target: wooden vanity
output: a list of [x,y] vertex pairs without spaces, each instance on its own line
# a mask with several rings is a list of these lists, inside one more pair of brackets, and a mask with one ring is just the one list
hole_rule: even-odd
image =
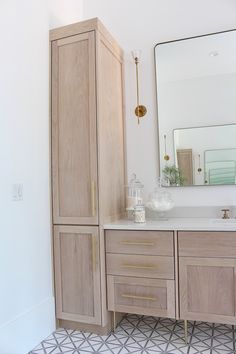
[[108,310],[118,312],[125,312],[188,320],[192,320],[223,323],[228,324],[236,324],[236,232],[230,231],[181,231],[175,230],[171,231],[127,230],[109,230],[105,231],[106,245],[106,262],[107,284]]
[[148,315],[158,314],[158,316],[171,317],[175,317],[175,294],[174,253],[173,232],[165,231],[128,231],[106,230],[106,262],[107,280],[108,302],[108,310],[141,314]]

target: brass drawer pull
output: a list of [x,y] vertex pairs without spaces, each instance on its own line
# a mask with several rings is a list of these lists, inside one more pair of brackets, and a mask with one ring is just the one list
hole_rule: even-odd
[[157,298],[151,297],[141,296],[133,295],[125,294],[120,295],[125,298],[135,299],[144,300],[157,301]]
[[145,265],[147,266],[143,265],[145,266],[142,266],[140,264],[140,266],[126,264],[122,265],[123,268],[138,269],[156,269],[157,267]]
[[148,242],[141,242],[125,241],[121,241],[120,244],[125,245],[133,245],[148,246],[154,246],[155,244],[156,243]]

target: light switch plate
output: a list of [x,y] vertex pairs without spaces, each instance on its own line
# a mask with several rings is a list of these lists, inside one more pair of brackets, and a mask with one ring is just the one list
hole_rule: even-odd
[[13,184],[12,187],[12,201],[22,201],[23,199],[23,184]]

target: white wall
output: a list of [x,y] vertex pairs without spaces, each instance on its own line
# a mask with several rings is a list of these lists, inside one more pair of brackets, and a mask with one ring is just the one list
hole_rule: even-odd
[[[118,40],[125,51],[126,61],[126,94],[128,174],[135,172],[145,185],[146,194],[151,191],[154,186],[155,179],[158,174],[157,129],[154,69],[154,45],[160,42],[229,29],[236,27],[236,2],[232,0],[201,0],[197,1],[193,0],[128,0],[113,1],[107,0],[85,0],[83,10],[85,19],[92,17],[99,17],[105,25]],[[171,192],[177,205],[219,205],[236,204],[236,187],[225,186],[219,187],[196,187],[172,188]],[[134,49],[142,49],[140,81],[141,81],[141,103],[147,105],[148,113],[138,127],[133,111],[135,106],[135,69],[130,52]]]
[[[1,2],[0,21],[1,44],[0,73],[1,80],[0,91],[0,115],[1,119],[0,140],[1,179],[0,188],[0,218],[1,222],[0,265],[1,280],[0,303],[0,354],[25,354],[43,337],[47,335],[54,327],[54,308],[52,290],[50,238],[49,178],[49,148],[48,139],[49,135],[48,112],[48,13],[46,0],[37,1],[23,0],[7,0]],[[23,201],[13,202],[11,198],[11,189],[13,183],[23,183]]]
[[54,28],[70,24],[82,20],[83,8],[83,0],[49,0],[49,24],[50,28]]
[[[49,5],[47,0],[2,0],[0,4],[0,25],[1,41],[0,74],[1,79],[0,88],[0,156],[1,167],[0,178],[0,223],[1,227],[0,248],[0,354],[25,354],[51,333],[55,326],[54,303],[52,286],[50,220],[49,165],[49,61],[49,45],[48,41],[49,19]],[[53,27],[56,21],[66,24],[79,19],[78,2],[66,0],[51,3],[50,14],[50,22]],[[23,183],[23,201],[13,202],[11,198],[12,185],[16,183]],[[71,5],[65,13],[65,3]]]

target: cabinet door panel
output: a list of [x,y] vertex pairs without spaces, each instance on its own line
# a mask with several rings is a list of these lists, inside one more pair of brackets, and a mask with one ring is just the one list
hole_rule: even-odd
[[55,263],[55,270],[57,317],[62,319],[97,324],[101,323],[100,294],[100,277],[99,264],[98,227],[93,227],[59,226],[54,227]]
[[96,107],[95,84],[95,45],[94,32],[90,32],[55,41],[52,45],[52,152],[53,182],[54,224],[98,224],[97,199],[97,164],[96,131]]
[[235,287],[236,273],[236,260],[230,259],[210,258],[212,259],[200,258],[180,257],[180,266],[179,270],[180,274],[180,317],[184,319],[208,321],[211,322],[236,323],[235,313],[236,293]]

